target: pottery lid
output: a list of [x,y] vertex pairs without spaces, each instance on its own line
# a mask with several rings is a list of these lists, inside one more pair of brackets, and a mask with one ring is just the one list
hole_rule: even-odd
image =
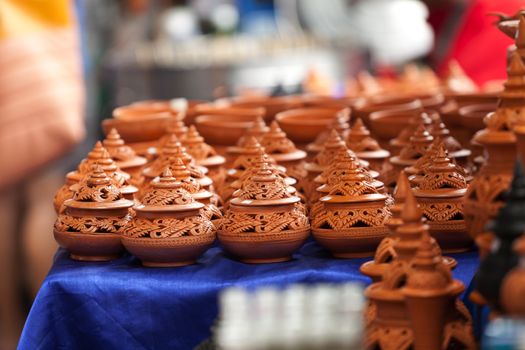
[[346,139],[346,143],[348,147],[352,150],[357,153],[364,153],[368,154],[373,159],[375,154],[381,154],[381,157],[388,157],[389,153],[381,148],[379,144],[375,139],[370,136],[370,131],[366,127],[359,117],[351,128]]
[[143,157],[138,156],[133,149],[129,146],[125,145],[124,140],[120,136],[118,132],[115,128],[111,128],[105,139],[103,141],[103,145],[106,149],[110,155],[110,156],[117,164],[121,168],[139,167],[147,163],[147,159]]
[[72,199],[65,201],[64,205],[69,208],[97,210],[130,208],[133,204],[133,201],[125,200],[118,186],[114,184],[110,177],[104,171],[100,165],[94,164],[91,171],[74,187],[74,191]]
[[285,132],[278,125],[277,121],[273,121],[270,126],[270,130],[261,138],[261,145],[264,149],[264,151],[278,161],[289,161],[298,160],[306,158],[306,154],[304,151],[298,150],[293,142],[287,137]]
[[[269,168],[276,174],[280,177],[283,178],[288,186],[293,186],[298,182],[295,179],[287,176],[285,168],[277,165],[272,162],[272,158],[267,155],[262,148],[261,148],[258,154],[251,159],[251,163],[247,169],[241,173],[239,177],[229,185],[233,188],[238,189],[242,188],[242,183],[256,175],[259,170],[263,165]],[[230,171],[231,177],[235,177],[236,174]]]
[[467,183],[464,176],[457,171],[457,165],[453,164],[447,156],[448,153],[442,143],[432,158],[429,165],[423,169],[423,173],[418,182],[415,191],[415,196],[428,197],[438,196],[436,197],[450,196],[455,197],[464,195],[467,188]]
[[252,126],[251,127],[247,129],[246,133],[238,140],[237,145],[238,147],[242,147],[249,137],[254,137],[257,139],[256,140],[260,141],[263,135],[267,133],[269,129],[265,123],[263,117],[259,115],[258,115],[255,120]]
[[[183,182],[176,178],[168,166],[160,176],[151,181],[151,186],[143,196],[139,205],[135,206],[135,210],[138,212],[180,212],[196,210],[203,208],[204,204],[196,201],[189,191],[185,190]],[[181,160],[178,164],[184,166]]]
[[205,143],[204,139],[198,132],[196,128],[192,124],[189,128],[187,132],[182,139],[182,143],[185,147],[188,154],[199,164],[205,166],[214,166],[226,163],[225,162],[225,158],[218,155],[214,148],[206,143]]
[[252,177],[243,182],[242,187],[236,191],[235,198],[231,199],[231,204],[243,206],[271,206],[296,203],[301,199],[290,192],[284,179],[279,176],[267,163],[262,163],[258,169],[257,173]]
[[424,124],[420,123],[409,140],[409,143],[402,148],[399,154],[399,158],[402,160],[416,160],[423,156],[432,142],[433,138],[427,130]]
[[522,58],[518,52],[514,51],[511,55],[509,63],[507,67],[507,80],[504,84],[504,89],[500,96],[502,99],[509,98],[524,98],[525,92],[525,65]]
[[322,167],[328,166],[337,153],[338,150],[342,148],[346,148],[346,144],[340,137],[336,130],[332,129],[329,136],[324,145],[322,150],[315,156],[313,163],[318,165]]

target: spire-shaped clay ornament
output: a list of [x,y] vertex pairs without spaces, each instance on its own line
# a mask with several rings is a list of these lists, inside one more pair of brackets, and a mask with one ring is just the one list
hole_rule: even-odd
[[341,258],[361,257],[372,255],[377,246],[387,233],[387,229],[384,225],[391,215],[388,204],[388,196],[380,193],[371,181],[367,180],[367,175],[363,173],[356,162],[346,162],[340,164],[340,168],[335,168],[333,174],[338,176],[333,180],[329,177],[327,184],[329,188],[327,195],[320,198],[315,208],[312,209],[312,232],[317,241],[335,256]]
[[262,116],[258,115],[253,124],[246,132],[242,137],[240,137],[235,146],[231,146],[226,148],[226,164],[230,168],[235,159],[242,155],[245,145],[249,142],[253,142],[249,139],[253,138],[260,143],[263,137],[270,129],[266,124]]
[[[495,112],[489,113],[485,118],[486,127],[482,130],[478,131],[472,141],[483,146],[487,155],[487,159],[469,186],[464,205],[465,218],[469,234],[475,239],[479,235],[486,234],[485,229],[487,222],[495,217],[503,204],[500,196],[509,188],[512,178],[512,170],[517,156],[516,143],[516,135],[511,130],[515,126],[519,126],[521,120],[525,120],[525,73],[522,60],[517,52],[513,52],[508,69],[508,78],[504,88],[504,92],[500,95],[498,107]],[[521,89],[515,88],[521,84]]]
[[370,168],[381,173],[385,160],[390,156],[390,152],[382,148],[376,140],[372,138],[370,132],[363,123],[361,118],[358,118],[350,129],[346,138],[346,144],[349,149],[356,153],[357,157],[370,163]]
[[206,168],[209,170],[208,176],[212,179],[215,188],[221,188],[223,185],[225,180],[226,174],[224,167],[226,159],[220,155],[218,155],[214,148],[206,143],[204,139],[198,132],[196,128],[192,124],[182,139],[182,143],[186,148],[187,152],[192,156],[197,164]]
[[147,162],[146,158],[137,155],[131,147],[126,145],[124,141],[120,136],[116,128],[112,128],[106,136],[102,143],[104,148],[106,149],[111,157],[119,168],[131,176],[130,180],[133,185],[138,186],[140,185],[141,172],[143,167]]
[[97,163],[109,177],[114,185],[120,188],[120,190],[126,198],[132,200],[135,194],[139,191],[135,186],[129,185],[130,175],[127,173],[120,170],[100,141],[99,140],[88,154],[87,157],[80,162],[76,170],[66,174],[66,183],[56,192],[53,203],[56,212],[59,213],[64,209],[62,205],[64,201],[73,197],[74,190],[74,186],[92,171],[93,166]]
[[[370,302],[366,315],[367,325],[365,340],[365,348],[384,349],[421,349],[421,337],[429,336],[431,340],[440,339],[439,344],[426,349],[449,349],[456,345],[462,348],[475,349],[475,341],[472,334],[472,322],[467,310],[461,302],[454,299],[463,291],[463,286],[459,281],[452,281],[450,271],[440,254],[440,250],[435,241],[428,233],[428,226],[423,223],[422,214],[411,191],[408,190],[401,216],[402,223],[398,224],[396,230],[397,237],[394,243],[395,255],[394,259],[385,269],[380,282],[373,283],[364,292]],[[435,311],[438,317],[426,325],[432,334],[425,333],[425,329],[416,324],[422,315],[432,315]],[[416,302],[423,304],[428,301],[417,315],[410,306]],[[428,276],[431,283],[424,285],[424,276]],[[441,309],[437,310],[431,300],[440,305]],[[413,299],[426,296],[430,298],[427,300]],[[434,299],[441,296],[449,303],[444,303],[442,299]],[[426,263],[430,260],[430,266]]]
[[308,159],[310,160],[314,158],[318,153],[322,151],[326,142],[331,135],[332,130],[336,130],[339,136],[344,140],[347,138],[350,126],[349,122],[350,114],[350,110],[346,108],[336,115],[331,123],[327,127],[327,128],[320,133],[313,142],[306,145],[306,150],[308,153]]
[[129,209],[133,206],[134,202],[125,198],[118,187],[105,172],[102,166],[95,163],[92,168],[78,184],[72,198],[64,202],[65,209],[57,218],[54,228],[54,237],[61,247],[69,251],[72,259],[84,261],[105,261],[114,259],[119,257],[123,251],[120,239],[120,235],[130,219]]
[[300,198],[289,191],[285,180],[273,171],[265,162],[259,164],[255,175],[243,182],[241,189],[237,190],[234,198],[232,198],[223,218],[220,222],[218,229],[218,238],[225,251],[241,261],[248,263],[259,263],[278,262],[290,260],[293,252],[300,248],[307,238],[310,231],[309,221],[300,205]]
[[[216,228],[202,210],[205,206],[196,200],[186,189],[189,185],[175,178],[170,169],[166,168],[160,177],[155,178],[138,205],[134,207],[136,215],[124,230],[122,242],[129,252],[139,258],[144,266],[153,267],[169,267],[189,265],[195,263],[196,259],[212,245],[216,236]],[[183,163],[179,160],[178,165],[184,167]]]
[[463,214],[463,202],[468,186],[464,176],[458,170],[457,165],[453,164],[448,157],[448,153],[445,148],[444,144],[441,144],[427,167],[423,169],[416,186],[414,189],[414,193],[421,207],[430,227],[430,233],[437,241],[444,251],[455,252],[467,250],[472,247],[473,242],[466,230],[466,226]]

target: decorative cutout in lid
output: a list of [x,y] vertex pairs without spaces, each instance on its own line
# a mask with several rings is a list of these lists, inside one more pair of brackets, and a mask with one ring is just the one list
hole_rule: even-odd
[[415,161],[424,155],[432,142],[433,138],[430,134],[426,129],[424,124],[420,123],[414,133],[410,138],[409,142],[400,152],[399,158],[405,160],[411,160]]
[[341,148],[346,148],[346,144],[340,137],[336,130],[332,129],[329,136],[324,145],[322,150],[315,156],[314,160],[314,164],[316,164],[323,167],[328,166],[333,158]]
[[431,163],[423,170],[424,174],[420,179],[417,188],[424,191],[450,190],[467,189],[467,184],[465,178],[462,174],[457,171],[457,166],[453,164],[447,156],[447,152],[443,144],[437,150],[434,157],[431,158]]

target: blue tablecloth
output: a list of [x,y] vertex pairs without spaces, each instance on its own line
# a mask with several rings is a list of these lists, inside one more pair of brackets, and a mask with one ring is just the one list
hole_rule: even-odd
[[[32,307],[19,343],[20,349],[191,349],[210,334],[210,328],[217,315],[217,295],[221,289],[234,285],[248,287],[267,285],[285,285],[298,282],[305,283],[354,281],[369,283],[368,279],[359,273],[359,265],[369,259],[337,260],[333,259],[313,241],[309,241],[291,262],[260,265],[249,265],[237,262],[225,256],[219,247],[215,247],[206,252],[196,265],[177,268],[143,268],[135,257],[126,256],[118,260],[106,263],[81,263],[70,260],[64,250],[58,250],[53,266],[41,288]],[[477,252],[452,255],[460,262],[453,275],[469,286],[478,264]]]

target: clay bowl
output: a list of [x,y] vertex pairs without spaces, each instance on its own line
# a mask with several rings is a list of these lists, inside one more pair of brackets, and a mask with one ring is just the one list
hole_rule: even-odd
[[244,135],[247,130],[252,126],[256,118],[254,115],[201,115],[195,118],[195,125],[200,134],[205,138],[206,142],[215,145],[220,145],[231,146],[236,144],[240,137]]
[[304,107],[310,107],[340,110],[346,108],[352,107],[359,98],[354,97],[350,97],[336,98],[331,96],[315,95],[302,95],[302,103]]
[[484,128],[485,127],[484,120],[487,114],[496,110],[497,106],[496,104],[488,103],[483,104],[477,104],[467,105],[463,107],[459,108],[458,113],[459,113],[461,125],[465,128],[470,130],[473,133]]
[[249,108],[241,108],[229,107],[228,105],[215,103],[203,103],[195,105],[192,109],[192,116],[188,115],[185,120],[186,124],[190,125],[195,122],[195,118],[201,115],[222,115],[243,116],[247,116],[256,117],[265,115],[265,109],[261,107]]
[[426,108],[434,108],[435,104],[440,100],[433,101],[429,96],[428,100],[424,95],[421,100],[414,96],[384,95],[377,96],[357,101],[352,109],[352,115],[356,118],[361,118],[366,125],[369,126],[369,115],[373,112],[391,109],[398,109],[409,110],[423,107]]
[[339,110],[323,108],[300,108],[296,109],[293,109],[277,114],[275,118],[281,128],[293,142],[300,144],[306,144],[315,141],[316,137],[328,127],[338,115],[344,115],[345,109]]
[[414,104],[410,109],[402,108],[396,108],[378,111],[374,112],[369,115],[369,126],[372,133],[378,138],[387,141],[396,137],[408,126],[412,118],[422,111],[420,104]]
[[215,239],[215,234],[209,234],[209,235],[177,237],[173,238],[156,239],[148,238],[135,238],[123,236],[122,243],[129,252],[141,260],[143,266],[152,267],[174,267],[194,264],[199,256],[212,246]]
[[218,100],[219,102],[228,104],[229,107],[240,108],[258,108],[263,107],[265,110],[264,118],[266,122],[272,121],[277,114],[286,110],[300,107],[302,104],[300,97],[294,96],[278,96],[274,97],[268,96],[249,96],[245,97],[236,97]]
[[218,236],[220,243],[224,250],[235,258],[245,263],[271,263],[288,261],[292,259],[292,254],[302,246],[308,237],[310,232],[307,228],[306,230],[299,230],[274,233],[250,233],[236,234],[219,231]]
[[122,118],[118,118],[106,119],[102,121],[102,127],[105,134],[107,135],[112,128],[115,128],[126,143],[134,143],[155,141],[164,135],[168,122],[173,115],[169,112],[158,112],[158,113],[129,116]]
[[339,231],[335,231],[330,229],[312,229],[312,233],[318,243],[327,249],[335,258],[353,258],[372,257],[378,245],[388,232],[388,228],[384,227],[357,227]]
[[67,250],[70,254],[71,259],[82,261],[107,261],[116,259],[120,257],[124,251],[121,241],[120,235],[112,233],[96,234],[90,234],[74,232],[66,232],[55,230],[53,232],[55,240],[58,242],[61,247]]

